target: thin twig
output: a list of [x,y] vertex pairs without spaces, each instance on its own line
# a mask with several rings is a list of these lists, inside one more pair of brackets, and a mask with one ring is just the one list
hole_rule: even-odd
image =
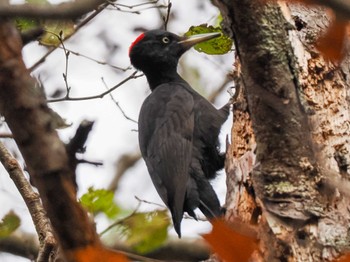
[[138,212],[136,211],[138,211],[141,204],[140,202],[133,212],[129,215],[123,218],[116,221],[110,225],[105,229],[99,233],[99,235],[100,237],[106,233],[114,227],[121,224],[126,220],[130,218]]
[[170,0],[168,0],[167,11],[166,15],[167,16],[163,17],[164,25],[164,29],[167,30],[167,26],[169,21],[171,8],[172,6],[172,4]]
[[11,133],[1,133],[0,136],[0,138],[11,138],[12,139],[13,138],[13,134]]
[[[132,5],[127,5],[118,3],[114,3],[110,2],[110,5],[114,7],[114,9],[115,10],[122,12],[136,14],[141,14],[141,12],[147,10],[157,8],[155,9],[167,8],[167,5],[157,4],[160,1],[158,0],[153,0],[155,1],[150,1],[138,4]],[[143,7],[136,10],[135,9],[139,7]],[[151,6],[147,6],[148,5],[152,5]],[[109,8],[109,9],[113,10],[113,9]],[[146,6],[146,7],[144,7],[142,6]]]
[[79,164],[87,164],[92,165],[97,167],[102,166],[103,166],[103,162],[99,161],[92,161],[84,159],[80,159],[76,162]]
[[137,152],[130,153],[126,153],[119,157],[116,164],[116,171],[113,179],[108,187],[108,189],[114,192],[118,189],[119,183],[121,179],[128,169],[133,166],[141,159],[141,155],[139,150],[137,150]]
[[[92,13],[92,14],[87,17],[81,22],[77,25],[73,34],[67,36],[63,41],[66,41],[76,34],[77,32],[89,22],[93,19],[106,8],[109,4],[110,3],[105,3],[101,5]],[[34,71],[38,66],[44,62],[49,55],[59,47],[55,46],[57,47],[50,47],[52,48],[35,63],[29,68],[29,71]]]
[[[132,122],[137,124],[138,122],[134,120],[128,116],[127,116],[125,112],[121,107],[119,104],[119,102],[115,100],[112,94],[113,93],[109,93],[110,96],[112,100],[116,105],[126,119]],[[104,85],[108,92],[110,90],[107,85],[103,78],[101,79]]]
[[103,98],[106,95],[110,93],[122,85],[129,81],[129,80],[138,78],[142,76],[143,76],[143,74],[137,75],[137,71],[134,71],[133,73],[126,78],[110,89],[106,91],[96,95],[81,97],[70,97],[66,95],[65,97],[56,99],[48,99],[47,102],[51,103],[55,102],[70,101],[75,101],[90,100],[99,98]]
[[137,4],[133,5],[128,5],[117,3],[111,3],[110,1],[110,4],[114,6],[118,6],[130,9],[134,9],[134,8],[142,6],[149,5],[157,4],[160,1],[158,0],[152,0],[154,1],[150,1]]
[[[160,204],[159,204],[145,200],[138,198],[140,197],[134,196],[136,200],[137,200],[141,203],[144,203],[154,205],[160,207],[164,209],[168,208],[167,207]],[[209,221],[206,218],[202,217],[197,217],[197,221],[206,221],[204,222]],[[186,214],[184,214],[184,219],[193,219],[194,221],[194,218]]]
[[[113,65],[110,64],[106,62],[100,61],[91,57],[85,55],[71,50],[72,49],[65,48],[65,50],[69,51],[71,54],[82,57],[101,65],[106,65],[114,69],[116,69],[125,72],[131,69],[133,68],[131,66],[125,67],[127,68],[120,67]],[[58,48],[64,48],[62,47],[58,46],[60,47]]]
[[50,32],[50,33],[57,37],[61,44],[65,55],[65,73],[63,73],[63,76],[67,92],[67,95],[66,95],[68,98],[71,88],[68,83],[68,72],[69,58],[70,52],[66,50],[62,37],[62,30],[59,35],[55,34],[56,33]]
[[141,204],[141,202],[144,203],[154,205],[160,207],[164,209],[166,208],[166,206],[152,202],[145,200],[141,199],[137,196],[136,195],[134,196],[136,200],[138,200]]

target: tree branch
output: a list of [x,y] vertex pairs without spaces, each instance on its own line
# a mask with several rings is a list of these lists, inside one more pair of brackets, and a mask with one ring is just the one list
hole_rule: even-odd
[[56,243],[50,223],[47,218],[46,213],[42,206],[39,196],[32,188],[30,184],[25,177],[21,168],[19,164],[15,158],[11,155],[2,142],[0,142],[0,160],[3,165],[9,174],[10,178],[12,179],[20,193],[26,204],[28,208],[37,232],[39,237],[40,245],[40,249],[37,261],[48,261],[49,256],[52,250],[56,247]]
[[32,262],[38,256],[39,250],[39,246],[36,235],[23,232],[15,232],[15,233],[8,237],[4,238],[0,238],[0,252],[4,252],[23,257],[30,259]]
[[[136,260],[141,261],[170,261],[201,261],[206,259],[209,257],[210,251],[208,245],[201,239],[183,239],[169,239],[164,245],[153,251],[145,255],[138,254],[125,244],[117,242],[108,247],[118,251],[122,251],[132,259],[136,257],[132,255],[141,256]],[[22,232],[20,232],[4,239],[0,239],[0,251],[9,253],[31,259],[35,258],[39,250],[39,246],[36,240],[36,236],[34,235]],[[146,260],[148,256],[150,259]]]
[[72,3],[63,3],[56,5],[40,5],[28,4],[16,5],[0,4],[0,17],[5,18],[24,17],[28,18],[45,19],[74,19],[80,17],[85,14],[95,9],[100,5],[106,2],[106,0],[77,0]]
[[[75,29],[74,33],[70,35],[63,39],[63,42],[66,41],[76,34],[76,32],[77,32],[89,22],[92,20],[100,13],[109,5],[108,1],[107,3],[101,5],[93,12],[82,21],[75,27]],[[49,55],[55,51],[58,47],[57,46],[55,47],[51,47],[48,52],[44,55],[28,69],[31,71],[35,70],[38,66],[44,62]]]
[[131,153],[125,154],[124,154],[117,160],[116,167],[116,172],[112,181],[108,187],[108,189],[114,192],[118,189],[119,182],[122,177],[128,169],[135,165],[141,158],[141,155],[139,151]]
[[40,194],[43,205],[55,231],[57,239],[64,255],[70,261],[82,261],[87,249],[95,258],[102,256],[125,261],[121,255],[109,251],[101,247],[99,239],[85,211],[79,204],[76,199],[75,186],[71,179],[76,171],[71,169],[65,146],[59,137],[51,122],[50,111],[46,102],[45,96],[37,86],[26,68],[21,55],[21,38],[12,23],[1,20],[0,25],[0,112],[4,117],[25,160],[30,174]]
[[117,84],[113,87],[104,92],[101,93],[96,95],[81,97],[70,97],[68,92],[65,97],[54,99],[48,99],[47,102],[51,103],[55,102],[70,101],[76,101],[89,100],[93,99],[102,98],[106,95],[110,93],[119,87],[127,82],[132,79],[135,79],[142,76],[142,74],[138,75],[137,74],[138,71],[134,71],[133,73]]

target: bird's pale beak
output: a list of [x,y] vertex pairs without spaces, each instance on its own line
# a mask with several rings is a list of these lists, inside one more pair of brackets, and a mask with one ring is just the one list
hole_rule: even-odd
[[187,37],[184,37],[184,39],[178,42],[180,44],[187,49],[188,49],[197,44],[202,42],[207,41],[214,38],[220,37],[222,34],[219,32],[216,32],[212,33],[200,34]]

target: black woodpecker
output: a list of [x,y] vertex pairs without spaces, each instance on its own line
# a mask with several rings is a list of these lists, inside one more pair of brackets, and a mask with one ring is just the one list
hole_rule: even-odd
[[161,198],[171,212],[174,227],[179,237],[181,237],[181,230],[180,226],[184,212],[197,219],[194,210],[198,207],[208,219],[220,216],[222,212],[218,198],[209,181],[216,176],[216,172],[224,167],[225,156],[219,152],[218,136],[222,125],[228,117],[230,107],[229,103],[219,110],[193,89],[177,72],[177,66],[180,56],[197,43],[209,40],[218,37],[220,33],[203,34],[189,37],[182,37],[163,30],[151,30],[140,35],[130,46],[129,54],[132,65],[143,72],[147,78],[152,93],[147,97],[142,106],[139,117],[138,128],[140,150],[145,161],[151,178],[156,189]]

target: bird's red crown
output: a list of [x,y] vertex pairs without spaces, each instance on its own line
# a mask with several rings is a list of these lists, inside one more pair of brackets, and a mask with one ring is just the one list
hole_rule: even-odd
[[129,55],[131,51],[134,46],[145,37],[145,34],[143,33],[139,35],[135,40],[136,41],[133,41],[129,48]]

